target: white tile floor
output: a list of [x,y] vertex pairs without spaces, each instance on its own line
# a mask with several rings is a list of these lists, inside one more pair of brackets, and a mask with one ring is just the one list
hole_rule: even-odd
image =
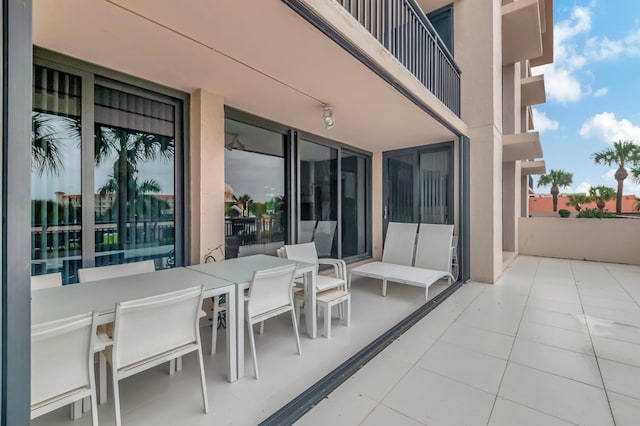
[[385,350],[300,420],[301,425],[339,424],[344,425],[567,425],[640,425],[640,267],[634,266],[519,256],[495,285],[467,284]]
[[[208,415],[203,415],[197,365],[193,356],[185,357],[183,371],[173,376],[168,376],[168,367],[164,365],[124,380],[120,387],[123,425],[251,425],[259,423],[424,303],[424,290],[414,287],[390,284],[387,298],[381,297],[381,282],[363,278],[354,281],[352,291],[352,325],[348,329],[334,319],[331,340],[323,337],[313,340],[301,334],[302,356],[297,356],[290,317],[286,315],[267,321],[264,335],[255,335],[261,379],[255,381],[249,350],[245,355],[246,377],[232,384],[226,383],[224,369],[225,339],[221,332],[218,339],[218,354],[212,357],[207,353],[210,346],[210,328],[202,328],[202,335],[205,352],[204,358],[210,410]],[[384,380],[393,383],[400,379],[428,348],[423,339],[420,343],[407,346],[395,345],[394,357],[405,360],[402,364],[390,362]],[[92,422],[87,414],[75,421],[70,421],[68,406],[34,420],[32,425],[62,426],[85,426]],[[112,391],[109,385],[109,403],[98,407],[100,425],[113,424]],[[368,414],[377,404],[376,399],[362,399],[359,404]],[[447,286],[436,285],[430,289],[430,298]],[[387,418],[389,413],[382,409],[376,414],[379,421]],[[442,309],[444,320],[452,318],[446,309]],[[371,383],[375,386],[382,377],[376,377]],[[374,395],[382,399],[386,392]]]

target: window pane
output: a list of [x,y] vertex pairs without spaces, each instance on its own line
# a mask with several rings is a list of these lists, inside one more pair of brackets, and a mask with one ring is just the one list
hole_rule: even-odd
[[414,222],[414,158],[413,154],[398,155],[389,156],[387,160],[387,181],[388,201],[385,207],[387,210],[388,220],[391,222],[402,222],[409,223]]
[[228,119],[225,122],[225,231],[226,257],[235,257],[261,253],[275,255],[277,248],[285,244],[287,232],[287,204],[285,196],[285,168],[284,147],[285,135]]
[[175,266],[175,216],[174,211],[175,177],[175,106],[117,90],[96,85],[95,90],[95,173],[94,180],[96,257],[95,264],[99,266],[153,259],[158,269]]
[[300,140],[299,144],[300,160],[299,166],[300,180],[300,208],[299,239],[300,243],[311,241],[315,242],[318,255],[322,257],[337,257],[336,231],[337,225],[337,150],[332,148],[306,141]]
[[420,191],[421,195],[420,214],[420,221],[423,223],[445,224],[450,223],[449,212],[449,192],[451,175],[450,164],[451,149],[425,152],[420,154]]
[[34,65],[33,80],[32,144],[31,198],[32,233],[31,237],[32,253],[31,259],[32,275],[61,272],[65,283],[76,282],[76,271],[81,265],[81,163],[81,81],[80,77]]
[[367,174],[366,165],[367,163],[366,158],[342,151],[341,171],[342,177],[342,222],[341,226],[342,232],[342,257],[347,257],[367,253],[367,195]]

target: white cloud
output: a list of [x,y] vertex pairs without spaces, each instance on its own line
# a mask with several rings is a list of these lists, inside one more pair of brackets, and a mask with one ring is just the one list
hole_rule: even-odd
[[626,119],[618,120],[613,112],[603,112],[592,117],[584,122],[579,132],[582,137],[596,139],[610,143],[620,140],[631,140],[640,141],[640,126],[635,125]]
[[604,96],[608,94],[608,88],[604,87],[603,88],[597,89],[593,94],[594,97],[600,97]]
[[569,19],[558,22],[554,27],[554,63],[533,69],[535,74],[545,73],[545,85],[548,99],[564,104],[579,101],[585,93],[579,80],[573,73],[584,67],[587,61],[585,57],[578,53],[574,39],[578,35],[589,32],[591,28],[591,11],[589,7],[575,7]]
[[587,194],[589,191],[592,185],[588,182],[587,181],[583,181],[576,187],[574,193],[583,193]]
[[623,55],[632,56],[636,56],[640,54],[640,29],[636,28],[628,33],[626,36],[618,40],[612,40],[607,37],[599,38],[595,37],[590,39],[586,42],[584,54],[591,59],[596,60],[603,60],[614,59]]
[[559,127],[559,122],[555,120],[551,119],[547,117],[545,112],[538,111],[536,108],[532,108],[533,120],[535,127],[535,129],[541,133],[543,133],[546,131],[556,131]]

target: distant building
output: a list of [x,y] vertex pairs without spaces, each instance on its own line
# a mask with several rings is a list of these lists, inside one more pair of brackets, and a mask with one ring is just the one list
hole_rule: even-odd
[[[103,195],[99,194],[94,194],[95,212],[99,215],[104,214],[113,204],[117,194],[112,193],[108,193]],[[81,207],[81,194],[67,194],[59,191],[55,192],[56,198],[56,202],[60,204],[69,204],[69,205],[77,208]],[[166,201],[168,205],[167,209],[163,210],[163,214],[170,215],[174,215],[174,208],[175,204],[174,195],[170,194],[148,194],[158,199]]]
[[[529,212],[532,216],[536,216],[536,213],[553,213],[553,200],[551,194],[536,194],[529,197]],[[622,201],[622,214],[637,213],[636,206],[637,205],[636,196],[632,195],[624,195]],[[569,194],[560,194],[558,197],[558,210],[562,209],[566,209],[574,213],[576,212],[575,207],[567,205]],[[611,212],[616,212],[616,200],[606,202],[605,209]],[[581,208],[596,208],[596,205],[593,201],[588,203],[581,203]]]

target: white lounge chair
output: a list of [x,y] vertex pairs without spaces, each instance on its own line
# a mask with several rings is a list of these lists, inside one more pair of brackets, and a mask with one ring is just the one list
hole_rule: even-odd
[[451,273],[451,252],[453,231],[454,225],[421,224],[418,235],[418,240],[416,246],[416,253],[413,266],[403,266],[395,269],[385,276],[386,279],[384,283],[383,294],[386,294],[386,281],[390,281],[425,288],[425,300],[428,300],[428,288],[437,281],[443,278],[448,278],[449,285],[454,278]]
[[402,223],[390,222],[388,228],[383,252],[382,261],[376,261],[357,267],[350,271],[348,283],[348,287],[351,287],[351,279],[353,275],[359,275],[382,280],[382,295],[386,296],[386,277],[396,269],[402,266],[412,266],[415,249],[415,242],[418,224],[412,223]]

